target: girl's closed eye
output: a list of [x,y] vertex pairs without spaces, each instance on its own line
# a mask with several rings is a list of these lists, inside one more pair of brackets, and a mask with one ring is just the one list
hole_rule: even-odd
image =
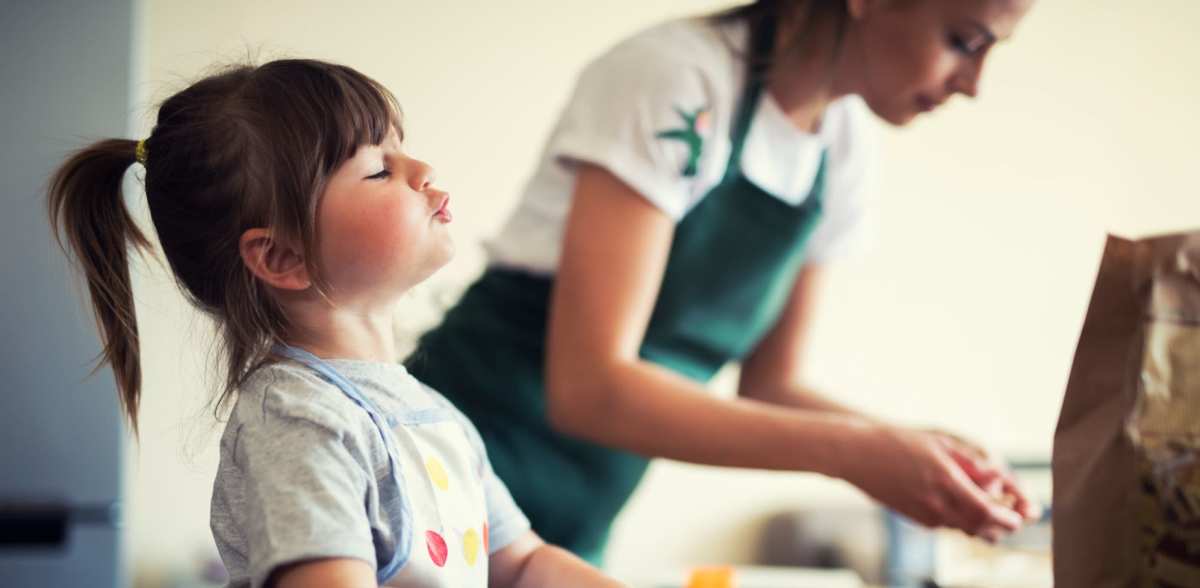
[[391,176],[390,170],[385,167],[380,171],[376,173],[366,177],[365,179],[385,179]]

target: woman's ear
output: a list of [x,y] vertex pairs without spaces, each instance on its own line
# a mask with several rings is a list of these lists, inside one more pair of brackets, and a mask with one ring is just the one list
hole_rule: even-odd
[[860,20],[878,3],[874,0],[846,0],[847,13],[852,20]]
[[244,232],[239,241],[239,251],[244,264],[255,276],[269,286],[283,290],[298,291],[307,289],[313,284],[302,252],[291,244],[278,239],[266,228],[253,228]]

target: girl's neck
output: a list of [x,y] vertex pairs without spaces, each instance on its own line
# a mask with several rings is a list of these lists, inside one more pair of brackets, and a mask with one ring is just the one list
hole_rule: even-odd
[[397,360],[392,307],[371,310],[348,307],[335,307],[323,298],[285,304],[285,311],[291,324],[287,343],[302,348],[319,357],[327,359],[348,359],[384,362],[393,362]]
[[816,134],[819,129],[825,111],[829,104],[842,97],[855,92],[854,86],[849,82],[856,78],[855,56],[849,39],[854,32],[846,30],[839,34],[836,23],[827,20],[815,23],[811,26],[802,23],[803,31],[780,27],[776,34],[775,49],[766,89],[797,130]]

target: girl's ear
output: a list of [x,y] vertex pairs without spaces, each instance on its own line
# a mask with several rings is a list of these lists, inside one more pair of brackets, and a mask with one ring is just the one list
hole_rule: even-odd
[[302,252],[289,243],[277,239],[266,228],[253,228],[244,232],[239,241],[239,251],[244,264],[255,276],[269,286],[282,290],[301,291],[309,288],[312,284]]

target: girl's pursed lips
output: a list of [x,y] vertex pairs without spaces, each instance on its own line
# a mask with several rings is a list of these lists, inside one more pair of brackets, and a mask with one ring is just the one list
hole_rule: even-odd
[[449,194],[442,193],[439,204],[432,215],[436,218],[438,218],[444,222],[448,222],[453,219],[448,206],[450,199]]

